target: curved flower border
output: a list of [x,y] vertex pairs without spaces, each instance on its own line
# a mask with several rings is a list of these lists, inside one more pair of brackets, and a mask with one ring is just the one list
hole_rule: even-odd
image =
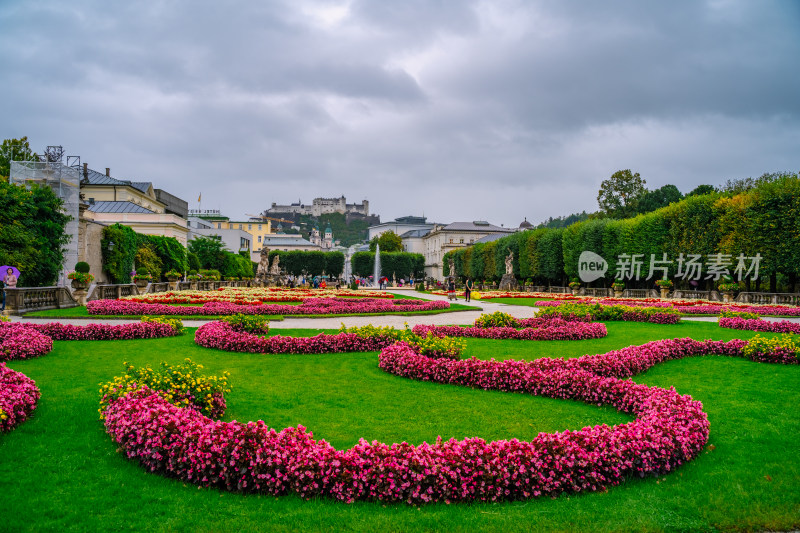
[[183,307],[164,304],[151,304],[126,300],[98,300],[87,302],[87,310],[90,315],[155,315],[188,316],[194,315],[213,316],[231,315],[240,313],[251,315],[312,315],[396,313],[449,309],[449,303],[440,301],[368,299],[336,298],[315,298],[306,300],[301,305],[266,305],[262,304],[242,305],[224,302],[208,302],[199,307]]
[[124,453],[146,467],[203,486],[215,486],[235,491],[274,494],[296,493],[302,497],[325,496],[341,501],[370,500],[416,504],[433,502],[517,500],[562,493],[604,490],[632,476],[663,475],[697,456],[708,439],[709,422],[700,402],[674,391],[623,380],[663,361],[698,355],[741,356],[746,341],[696,341],[688,338],[654,342],[602,354],[567,360],[501,361],[432,359],[418,354],[405,342],[394,343],[380,352],[379,367],[387,372],[412,379],[484,389],[530,394],[610,406],[637,417],[634,421],[611,427],[604,425],[538,436],[528,443],[514,439],[489,442],[476,438],[411,445],[361,441],[349,450],[338,450],[300,426],[276,431],[260,421],[247,423],[214,421],[190,410],[176,408],[145,388],[111,404],[106,411],[106,430]]
[[741,330],[747,330],[765,332],[787,333],[800,334],[800,323],[796,323],[786,320],[775,322],[763,320],[759,318],[753,319],[744,319],[737,317],[725,318],[727,317],[720,317],[719,322],[719,326],[725,328]]
[[8,368],[5,363],[0,363],[0,432],[9,431],[27,419],[34,410],[41,395],[33,380],[21,373]]
[[532,320],[541,320],[542,322],[518,330],[512,327],[492,327],[488,328],[471,326],[470,327],[452,326],[417,325],[411,329],[416,335],[425,336],[429,332],[438,337],[464,337],[494,339],[537,340],[580,340],[607,337],[607,330],[605,325],[601,323],[570,321],[557,318],[550,319],[536,319],[527,320],[525,324],[530,324]]
[[[40,324],[1,322],[0,327],[0,361],[27,359],[42,356],[50,352],[53,347],[53,340],[97,340],[154,338],[172,336],[177,334],[176,330],[168,324],[156,323],[141,323],[118,325],[90,324],[83,326],[76,326],[57,323]],[[33,380],[21,373],[8,368],[4,362],[0,362],[0,431],[8,431],[27,419],[36,407],[40,393]]]
[[243,331],[237,331],[226,322],[214,321],[200,326],[195,333],[195,343],[201,346],[235,352],[253,353],[292,354],[310,354],[378,351],[396,342],[393,338],[378,335],[369,337],[363,337],[353,333],[321,334],[311,337],[295,337],[281,336],[263,337]]

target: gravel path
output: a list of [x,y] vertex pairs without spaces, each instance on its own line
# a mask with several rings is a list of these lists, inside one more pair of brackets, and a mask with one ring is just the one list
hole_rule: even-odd
[[[446,325],[471,325],[481,314],[502,311],[518,318],[531,318],[539,309],[535,307],[495,303],[490,300],[472,300],[468,305],[479,307],[481,310],[452,312],[432,315],[403,316],[393,315],[371,316],[355,316],[324,318],[287,317],[282,321],[270,322],[270,329],[293,329],[297,328],[320,329],[337,329],[343,324],[348,327],[368,325],[402,327],[407,323],[411,326],[419,324]],[[49,319],[12,316],[12,321],[31,322],[59,322],[68,324],[83,325],[88,323],[86,319]],[[138,322],[138,319],[97,320],[91,322],[100,323],[121,324]],[[414,296],[429,300],[447,300],[447,296],[414,293]],[[683,320],[693,321],[714,322],[718,321],[718,317],[683,317]],[[183,320],[185,327],[199,327],[208,321],[204,320]],[[792,318],[784,318],[764,317],[765,320],[774,321],[787,320],[800,323],[800,317]],[[409,295],[408,290],[396,290],[388,289],[387,292],[403,295]],[[455,303],[465,304],[463,297]]]

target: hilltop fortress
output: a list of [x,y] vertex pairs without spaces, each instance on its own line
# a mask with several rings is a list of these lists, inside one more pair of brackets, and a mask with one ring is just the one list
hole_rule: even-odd
[[270,208],[266,210],[265,214],[270,215],[286,214],[307,215],[318,217],[323,214],[336,213],[341,213],[347,215],[360,215],[364,217],[369,217],[369,202],[365,199],[362,203],[358,204],[354,203],[348,204],[344,195],[339,198],[314,198],[311,205],[303,204],[299,202],[288,205],[279,205],[273,202]]

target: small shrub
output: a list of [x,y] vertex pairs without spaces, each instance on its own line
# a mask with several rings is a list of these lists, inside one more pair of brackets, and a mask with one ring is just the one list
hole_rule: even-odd
[[747,345],[742,348],[742,354],[753,361],[766,362],[797,363],[800,356],[800,342],[798,342],[796,335],[788,334],[784,334],[777,338],[768,338],[757,335],[750,339]]
[[221,320],[228,323],[234,330],[243,331],[254,334],[267,334],[269,331],[268,319],[262,315],[247,315],[240,313],[228,316],[221,317]]
[[90,271],[90,265],[86,262],[81,261],[81,262],[76,263],[75,267],[75,271],[77,272],[84,273],[89,273]]
[[502,327],[519,327],[519,323],[516,318],[506,313],[499,311],[489,314],[483,314],[475,320],[474,325],[481,328]]
[[163,361],[158,369],[154,369],[149,366],[137,368],[127,362],[123,363],[126,370],[124,375],[115,377],[113,381],[101,385],[100,392],[101,396],[99,412],[100,418],[104,420],[104,412],[111,402],[145,386],[152,390],[171,404],[196,410],[211,418],[218,418],[223,415],[226,407],[224,395],[231,391],[228,381],[228,373],[224,372],[222,377],[204,375],[199,372],[203,367],[186,358],[183,363],[172,365]]
[[754,319],[760,318],[758,314],[750,312],[746,312],[729,310],[724,310],[720,312],[719,316],[723,318],[740,318],[749,320]]
[[181,319],[172,317],[162,316],[141,316],[141,322],[146,323],[153,323],[166,324],[171,326],[175,330],[176,334],[181,335],[185,333],[185,328],[181,320]]

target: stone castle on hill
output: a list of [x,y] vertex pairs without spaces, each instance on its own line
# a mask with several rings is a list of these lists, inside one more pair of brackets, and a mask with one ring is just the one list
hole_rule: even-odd
[[354,203],[348,204],[344,195],[339,198],[314,198],[311,205],[303,204],[299,202],[288,205],[279,205],[272,203],[271,208],[267,209],[266,213],[270,215],[277,214],[288,214],[308,215],[318,217],[323,214],[335,213],[350,214],[357,214],[365,217],[369,216],[369,202],[366,200],[359,204]]

